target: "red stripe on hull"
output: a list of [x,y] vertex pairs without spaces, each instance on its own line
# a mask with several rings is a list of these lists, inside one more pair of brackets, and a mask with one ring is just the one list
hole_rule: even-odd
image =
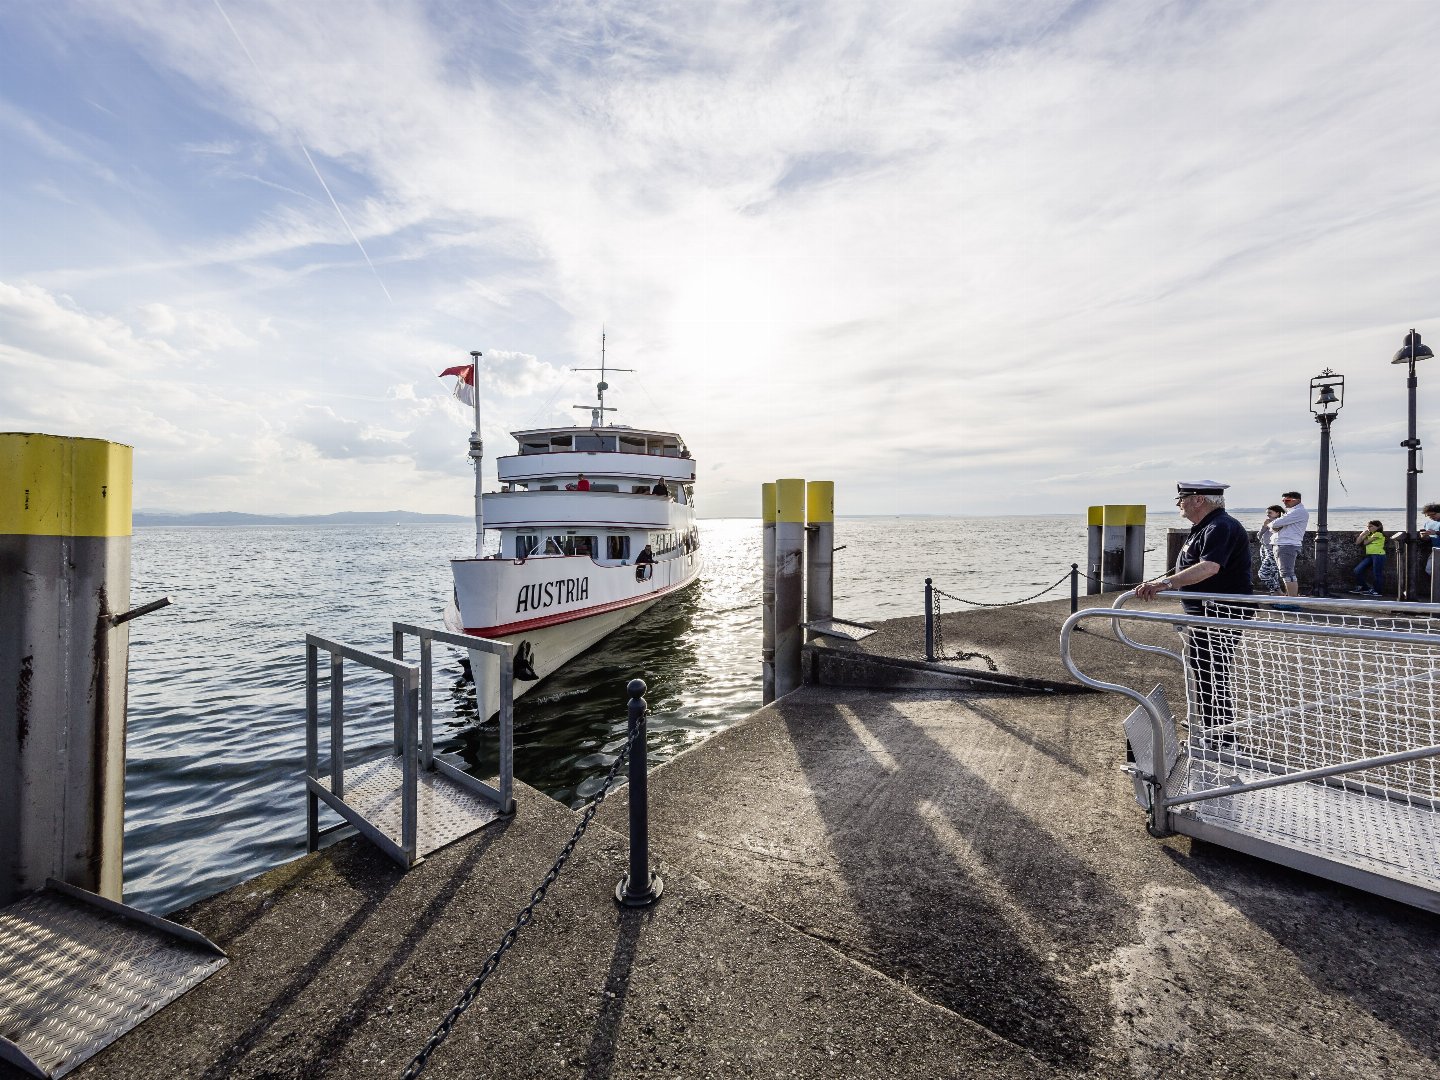
[[483,638],[496,638],[521,633],[556,624],[578,620],[639,603],[655,600],[692,583],[697,579],[693,577],[689,580],[645,595],[539,618],[511,623],[489,628],[464,627],[464,633]]

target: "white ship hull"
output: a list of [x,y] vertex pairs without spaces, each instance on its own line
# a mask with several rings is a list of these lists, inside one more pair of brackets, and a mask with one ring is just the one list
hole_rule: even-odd
[[[496,559],[452,559],[456,594],[445,615],[447,629],[515,645],[519,661],[512,691],[517,699],[556,670],[668,596],[697,580],[703,560],[696,550],[654,563],[646,580],[637,581],[637,565],[602,565],[584,556],[533,557],[526,560]],[[499,658],[471,653],[483,665],[476,675],[477,694],[483,693],[484,701],[476,701],[486,718],[499,710]],[[533,680],[519,677],[533,672]]]

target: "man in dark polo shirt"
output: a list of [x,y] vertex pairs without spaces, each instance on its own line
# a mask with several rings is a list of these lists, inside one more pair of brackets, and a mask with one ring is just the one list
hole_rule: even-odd
[[[1224,491],[1230,486],[1213,480],[1177,483],[1177,505],[1192,527],[1170,574],[1137,586],[1136,594],[1147,601],[1165,590],[1252,595],[1250,543],[1246,529],[1224,509]],[[1191,669],[1192,716],[1197,716],[1209,739],[1216,743],[1234,743],[1234,733],[1228,728],[1233,718],[1233,705],[1229,691],[1231,661],[1240,634],[1235,630],[1192,626],[1185,631],[1187,666]],[[1252,618],[1255,610],[1247,606],[1209,601],[1181,600],[1187,614],[1240,619]]]

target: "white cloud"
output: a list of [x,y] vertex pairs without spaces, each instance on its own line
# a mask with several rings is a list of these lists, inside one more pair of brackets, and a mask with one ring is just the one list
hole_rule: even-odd
[[[1315,430],[1300,396],[1310,375],[1327,365],[1351,372],[1351,396],[1335,431],[1358,502],[1395,500],[1403,477],[1403,380],[1384,364],[1405,328],[1434,314],[1435,155],[1423,138],[1440,117],[1435,74],[1377,59],[1440,28],[1440,12],[1415,4],[915,3],[750,4],[319,5],[223,0],[243,50],[213,4],[76,4],[62,33],[84,33],[119,66],[131,49],[162,81],[122,102],[87,84],[72,91],[122,122],[138,107],[177,130],[167,155],[1,102],[0,135],[22,150],[32,192],[61,191],[44,162],[120,177],[139,199],[99,198],[106,227],[63,259],[39,244],[0,256],[8,373],[65,360],[153,376],[147,408],[177,431],[255,446],[254,477],[283,468],[288,484],[246,497],[289,500],[255,509],[349,508],[363,501],[465,512],[464,416],[433,374],[483,348],[487,447],[503,450],[507,427],[559,420],[591,394],[567,369],[594,366],[602,325],[618,368],[608,399],[625,423],[673,425],[695,446],[711,512],[751,512],[760,480],[826,472],[840,483],[841,510],[987,511],[1143,500],[1203,462],[1262,494],[1314,471]],[[0,393],[8,415],[45,418],[44,395],[22,380]],[[381,291],[304,158],[307,147],[393,301]],[[57,213],[40,195],[3,213]],[[213,391],[187,373],[198,366],[229,382]],[[197,401],[219,395],[224,422]]]

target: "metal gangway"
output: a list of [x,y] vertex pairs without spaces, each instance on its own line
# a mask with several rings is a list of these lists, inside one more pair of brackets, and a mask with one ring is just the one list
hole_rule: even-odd
[[[306,740],[305,777],[308,849],[318,850],[325,835],[352,826],[407,870],[432,852],[513,811],[513,647],[506,643],[398,622],[392,625],[392,657],[306,634]],[[470,650],[478,702],[484,702],[487,665],[475,654],[488,653],[499,656],[499,763],[495,786],[467,772],[461,757],[435,752],[433,732],[433,646],[436,641]],[[345,663],[346,659],[390,678],[392,683],[393,737],[389,750],[362,762],[345,763]],[[320,652],[329,657],[329,753],[326,771],[320,769]],[[319,821],[322,801],[344,820],[322,829]],[[405,661],[406,640],[419,638],[419,663]]]
[[[1166,592],[1157,601],[1202,600],[1204,614],[1126,609],[1132,590],[1107,607],[1073,613],[1061,627],[1061,658],[1072,675],[1087,686],[1123,695],[1137,704],[1124,723],[1133,763],[1127,765],[1152,836],[1187,835],[1440,913],[1440,604]],[[1071,653],[1073,633],[1085,621],[1108,621],[1117,639],[1131,648],[1168,657],[1181,668],[1185,701],[1183,733],[1159,684],[1150,693],[1090,677],[1079,669]],[[1145,624],[1179,631],[1180,650],[1133,640]]]

